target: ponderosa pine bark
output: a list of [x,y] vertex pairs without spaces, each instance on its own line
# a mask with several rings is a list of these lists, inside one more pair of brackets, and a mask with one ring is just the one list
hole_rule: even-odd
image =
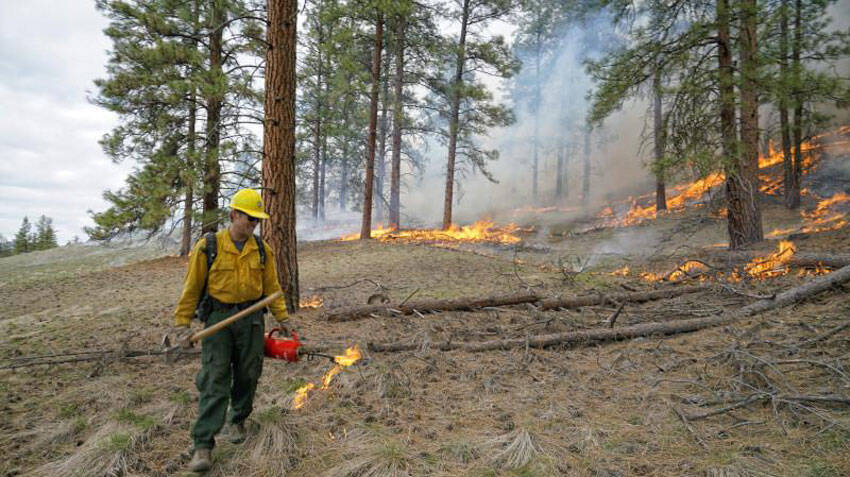
[[461,92],[464,71],[466,39],[470,13],[470,0],[463,0],[461,20],[461,27],[456,56],[456,68],[452,83],[452,95],[449,119],[449,137],[444,204],[444,212],[442,230],[448,230],[452,224],[453,190],[458,137],[459,133],[459,115]]
[[[312,194],[311,213],[314,220],[318,219],[319,215],[321,160],[322,128],[323,114],[323,98],[322,94],[316,94],[315,115],[315,121],[313,127],[313,161]],[[322,56],[323,32],[321,22],[317,20],[317,45],[320,45],[316,49],[317,60],[316,73],[316,88],[321,91],[323,78],[323,61]]]
[[585,206],[589,203],[590,191],[590,180],[591,168],[590,155],[591,139],[592,129],[588,124],[584,131],[583,169],[582,178],[582,202]]
[[[375,217],[379,222],[383,222],[384,218],[384,185],[386,177],[386,142],[388,131],[389,86],[389,78],[385,73],[381,81],[382,94],[381,112],[379,124],[379,141],[377,157],[375,184],[375,194],[376,198],[375,207]],[[389,53],[384,61],[387,65],[391,62]]]
[[665,178],[665,174],[663,162],[666,145],[666,130],[663,119],[662,87],[660,67],[656,67],[653,76],[653,84],[654,106],[653,110],[654,118],[654,151],[655,167],[656,189],[656,211],[667,210]]
[[[221,135],[221,115],[223,100],[221,88],[209,87],[206,97],[206,151],[204,165],[204,185],[202,233],[214,232],[218,229],[219,201],[221,174],[219,158],[219,150]],[[208,37],[210,66],[209,75],[212,81],[226,81],[222,68],[223,34],[226,13],[219,2],[215,0],[209,0],[210,15],[208,21],[211,29]]]
[[566,150],[566,145],[562,136],[559,142],[557,152],[556,180],[555,195],[555,199],[562,199],[566,194],[565,180]]
[[183,227],[182,231],[180,256],[188,256],[191,249],[192,241],[192,225],[194,194],[193,186],[194,184],[194,173],[196,166],[195,159],[196,123],[197,107],[195,103],[195,95],[193,91],[190,95],[188,116],[187,123],[187,152],[186,169],[190,172],[184,175],[185,189],[185,198],[183,216]]
[[[751,166],[745,160],[746,154],[739,151],[735,120],[735,97],[730,30],[731,18],[729,7],[729,0],[718,0],[716,4],[718,55],[719,109],[722,149],[726,174],[727,224],[730,248],[734,250],[761,239],[762,230],[757,201],[757,190],[758,184]],[[748,35],[742,31],[741,49],[747,49],[749,40],[742,38]],[[742,81],[742,87],[747,87],[748,81]],[[751,65],[742,65],[742,69],[751,68]]]
[[532,172],[532,199],[536,204],[538,196],[539,158],[539,126],[541,99],[541,86],[542,80],[540,76],[542,47],[540,26],[538,24],[536,34],[535,69],[534,111],[533,149]]
[[732,181],[734,196],[729,205],[729,221],[730,247],[735,249],[763,240],[763,234],[758,185],[758,79],[759,63],[757,45],[757,0],[740,0],[739,5],[740,25],[739,29],[740,93],[740,135],[741,141],[740,154]]
[[789,106],[788,102],[789,92],[789,79],[790,75],[788,61],[789,52],[788,9],[788,0],[782,0],[779,11],[780,19],[779,55],[780,81],[780,86],[778,106],[780,119],[781,146],[783,157],[783,175],[784,197],[785,206],[791,210],[800,206],[800,185],[796,180],[794,169],[794,162],[791,149],[791,136],[789,120]]
[[377,126],[377,118],[379,87],[381,75],[381,68],[383,44],[383,12],[379,10],[377,14],[372,67],[372,82],[370,96],[370,106],[369,127],[367,147],[366,168],[364,180],[364,198],[362,215],[360,239],[365,240],[371,238],[373,190],[375,175],[375,161]]
[[396,43],[394,89],[393,122],[391,164],[389,223],[390,228],[400,229],[400,180],[401,144],[403,121],[404,58],[406,21],[405,15],[398,15],[396,26]]
[[289,312],[295,312],[299,305],[299,294],[295,202],[296,198],[295,179],[295,120],[297,0],[268,0],[268,11],[267,46],[265,78],[264,159],[262,168],[264,201],[270,217],[263,226],[263,237],[275,252],[278,278],[283,289]]
[[[797,196],[799,196],[800,190],[802,179],[802,166],[803,162],[802,151],[802,145],[803,101],[801,91],[802,74],[801,53],[803,39],[802,38],[802,0],[795,0],[794,25],[794,38],[792,50],[792,95],[794,106],[794,113],[792,131],[792,143],[794,148],[793,175],[793,179],[792,183],[795,187]],[[797,199],[799,204],[799,197]]]

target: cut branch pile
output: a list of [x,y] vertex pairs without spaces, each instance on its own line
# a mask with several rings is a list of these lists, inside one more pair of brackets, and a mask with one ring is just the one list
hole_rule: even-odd
[[544,298],[536,294],[527,293],[511,295],[493,296],[484,298],[476,297],[469,297],[446,300],[426,300],[398,305],[369,305],[329,310],[324,315],[329,322],[350,321],[370,317],[400,315],[410,315],[418,313],[428,313],[446,311],[470,311],[485,308],[531,303],[536,304],[541,310],[555,310],[561,308],[574,308],[612,303],[621,303],[626,302],[637,303],[669,298],[709,290],[708,286],[691,286],[639,292]]
[[[803,285],[778,294],[773,298],[761,300],[734,311],[711,317],[690,319],[666,323],[647,323],[612,329],[599,329],[567,332],[532,336],[525,338],[483,341],[479,342],[455,342],[449,341],[431,344],[431,348],[445,351],[460,350],[471,352],[526,347],[534,347],[541,348],[554,345],[569,346],[587,345],[600,342],[631,339],[643,336],[679,334],[727,324],[773,309],[786,306],[825,291],[837,285],[850,281],[850,265],[827,275],[820,276]],[[368,349],[377,352],[388,352],[411,351],[419,349],[421,345],[414,342],[406,343],[368,343]]]

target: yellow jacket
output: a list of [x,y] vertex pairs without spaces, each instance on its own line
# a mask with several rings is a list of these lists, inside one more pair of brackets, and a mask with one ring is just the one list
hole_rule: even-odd
[[[209,275],[208,291],[211,296],[222,303],[238,303],[256,300],[269,295],[281,289],[277,276],[274,253],[266,242],[264,242],[266,257],[264,267],[260,263],[260,258],[257,243],[253,238],[248,238],[240,253],[232,240],[227,229],[216,232],[217,254]],[[182,293],[174,313],[176,326],[189,326],[202,292],[207,275],[206,240],[203,236],[195,245],[189,256],[189,262]],[[279,322],[287,319],[288,315],[285,301],[282,297],[272,302],[268,307]]]

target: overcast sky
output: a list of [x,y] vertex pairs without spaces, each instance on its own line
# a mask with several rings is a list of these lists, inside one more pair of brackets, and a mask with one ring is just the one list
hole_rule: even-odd
[[53,218],[60,245],[77,235],[83,240],[88,239],[81,227],[92,224],[87,210],[102,211],[108,206],[101,196],[104,190],[120,188],[133,163],[114,165],[101,150],[98,140],[116,124],[116,116],[88,102],[94,79],[105,76],[106,51],[111,44],[102,32],[108,22],[94,9],[94,0],[1,0],[0,5],[0,233],[8,240],[18,229],[24,216],[35,222],[41,214]]

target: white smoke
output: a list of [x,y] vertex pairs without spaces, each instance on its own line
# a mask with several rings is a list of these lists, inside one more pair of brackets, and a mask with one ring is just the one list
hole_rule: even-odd
[[[516,214],[511,212],[519,208],[556,207],[562,210],[575,210],[581,203],[584,139],[583,129],[588,106],[587,96],[593,85],[585,70],[581,44],[585,31],[578,28],[572,28],[563,34],[560,42],[562,46],[540,86],[542,98],[538,121],[539,167],[537,200],[532,198],[532,157],[535,118],[525,102],[513,105],[517,123],[509,127],[491,130],[489,135],[478,139],[484,148],[499,150],[500,158],[489,163],[488,168],[499,183],[492,183],[479,173],[456,178],[453,221],[463,225],[486,216],[499,221],[511,221]],[[644,167],[648,155],[639,148],[647,107],[645,100],[628,102],[621,111],[611,116],[600,130],[594,131],[591,138],[591,163],[590,196],[585,213],[594,213],[601,204],[649,191],[652,183],[650,172]],[[427,224],[435,225],[441,223],[445,190],[446,146],[433,146],[428,154],[429,162],[424,175],[402,197],[402,210]],[[566,145],[566,198],[555,200],[558,144],[561,140]],[[520,81],[533,81],[532,64],[525,64],[519,74]],[[586,28],[614,28],[606,17],[601,17]]]

